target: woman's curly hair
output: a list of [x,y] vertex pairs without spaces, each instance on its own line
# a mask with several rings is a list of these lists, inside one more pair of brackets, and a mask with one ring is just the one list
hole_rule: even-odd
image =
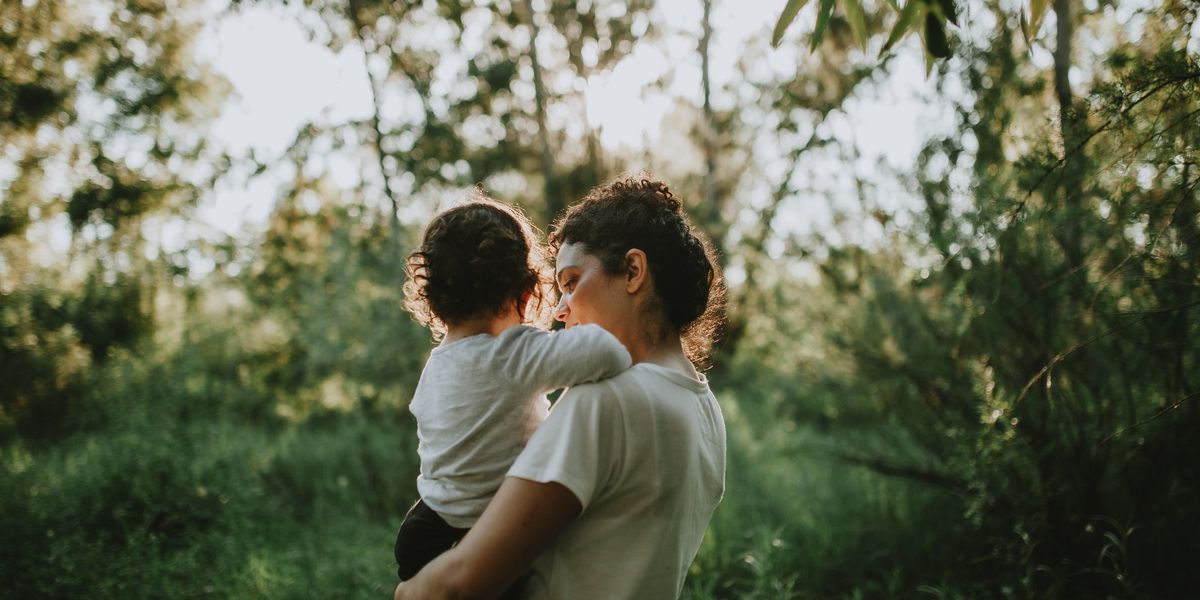
[[556,221],[549,239],[550,248],[555,255],[563,244],[579,243],[591,254],[597,256],[608,273],[617,274],[624,272],[626,252],[636,248],[645,252],[659,306],[671,328],[678,331],[688,358],[698,365],[706,360],[713,343],[725,321],[725,285],[714,247],[690,222],[683,210],[681,199],[672,193],[664,182],[639,176],[620,179],[595,188]]
[[[423,325],[429,327],[437,340],[445,334],[447,325],[479,317],[498,315],[516,304],[524,322],[544,327],[549,324],[552,280],[547,271],[548,265],[545,249],[540,243],[537,229],[525,215],[515,207],[497,202],[478,192],[469,202],[446,210],[435,216],[425,229],[420,247],[408,256],[406,263],[407,279],[404,284],[405,308]],[[533,303],[527,310],[520,301],[528,292]]]

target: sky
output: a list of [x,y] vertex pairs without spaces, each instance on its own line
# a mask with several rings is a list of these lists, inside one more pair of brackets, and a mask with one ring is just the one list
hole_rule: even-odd
[[[366,117],[371,111],[370,90],[361,51],[352,44],[335,53],[318,42],[309,41],[297,22],[295,9],[252,3],[236,13],[209,20],[197,45],[198,52],[232,85],[233,92],[212,132],[213,139],[236,155],[251,150],[266,158],[281,154],[304,123],[316,119],[339,121]],[[700,73],[695,61],[682,60],[680,56],[695,52],[702,11],[700,0],[659,0],[653,22],[668,23],[673,32],[664,44],[642,45],[610,71],[598,74],[586,82],[587,119],[601,130],[601,142],[609,152],[637,152],[670,110],[672,94],[700,101]],[[870,96],[853,100],[841,127],[851,129],[868,163],[880,157],[898,168],[911,165],[929,129],[930,109],[927,99],[931,84],[925,77],[918,51],[900,55],[887,82]],[[248,183],[229,177],[200,204],[198,230],[171,232],[170,237],[205,237],[252,232],[262,226],[272,207],[279,181],[269,175]],[[735,63],[751,36],[767,35],[781,8],[781,0],[726,0],[715,2],[711,74],[715,90],[740,77]],[[666,93],[643,94],[641,89],[668,69],[675,69],[672,86]],[[349,186],[357,176],[354,165],[344,165],[333,174]],[[767,57],[769,62],[794,65],[795,57],[780,49]],[[815,18],[812,6],[800,14],[799,21]],[[788,35],[800,36],[804,26],[797,22]],[[217,15],[224,0],[214,0],[211,9]],[[725,99],[717,92],[713,100],[719,109]]]

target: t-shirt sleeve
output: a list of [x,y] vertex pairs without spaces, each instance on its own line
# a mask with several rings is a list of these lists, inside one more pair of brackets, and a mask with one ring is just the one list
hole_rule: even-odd
[[624,463],[624,424],[619,402],[611,396],[611,389],[606,382],[570,388],[555,405],[547,419],[533,435],[507,475],[541,483],[556,482],[568,488],[577,498],[585,511],[591,502],[607,489]]
[[589,324],[552,332],[524,328],[520,335],[515,335],[503,354],[503,367],[513,380],[544,391],[601,380],[615,375],[630,367],[632,362],[629,352],[617,338],[598,325]]

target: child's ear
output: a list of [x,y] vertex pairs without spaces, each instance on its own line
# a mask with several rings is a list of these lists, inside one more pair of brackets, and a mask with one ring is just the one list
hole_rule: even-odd
[[645,252],[636,248],[632,248],[626,253],[625,262],[626,291],[630,294],[635,294],[646,284],[649,276],[647,258]]

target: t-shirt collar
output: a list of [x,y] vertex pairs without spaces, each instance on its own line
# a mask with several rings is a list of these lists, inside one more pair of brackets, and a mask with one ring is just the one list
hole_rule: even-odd
[[694,378],[680,371],[649,362],[643,362],[634,364],[632,368],[640,368],[647,369],[659,374],[664,377],[681,386],[699,392],[704,392],[708,390],[708,384],[707,379],[703,373],[697,373],[699,379]]

